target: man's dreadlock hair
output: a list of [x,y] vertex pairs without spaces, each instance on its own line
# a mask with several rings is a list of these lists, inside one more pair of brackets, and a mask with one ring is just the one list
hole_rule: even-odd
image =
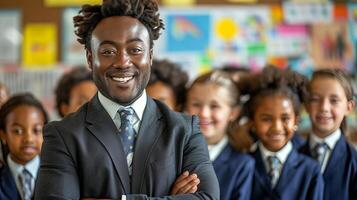
[[280,95],[290,99],[293,105],[294,110],[296,117],[300,112],[301,105],[307,96],[307,87],[308,79],[304,76],[300,74],[289,69],[283,70],[271,65],[265,67],[261,73],[254,75],[238,84],[242,95],[249,95],[249,99],[243,107],[243,115],[247,116],[251,119],[253,119],[255,111],[259,102],[263,97],[276,95]]
[[[103,0],[102,5],[83,5],[78,15],[73,18],[74,24],[75,29],[76,27],[75,33],[78,37],[77,41],[85,46],[86,50],[90,50],[90,46],[91,36],[92,32],[100,21],[105,18],[113,16],[129,16],[138,19],[147,29],[149,33],[150,37],[150,46],[153,47],[153,40],[157,40],[159,38],[161,29],[164,29],[164,25],[162,20],[159,15],[158,10],[158,3],[154,0]],[[112,27],[115,28],[121,28],[119,27]]]

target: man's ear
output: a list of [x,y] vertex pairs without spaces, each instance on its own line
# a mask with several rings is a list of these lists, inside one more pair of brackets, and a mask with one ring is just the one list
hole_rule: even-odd
[[93,58],[91,50],[86,49],[86,58],[88,66],[90,70],[93,70]]

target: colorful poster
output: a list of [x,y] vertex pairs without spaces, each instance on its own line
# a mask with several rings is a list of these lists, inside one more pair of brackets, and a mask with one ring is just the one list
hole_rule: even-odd
[[172,52],[205,52],[208,48],[210,37],[210,15],[192,14],[173,14],[168,16],[167,17],[167,51]]
[[311,44],[312,48],[311,52],[311,56],[313,59],[316,67],[331,67],[344,68],[350,71],[354,70],[354,64],[353,45],[350,38],[348,26],[348,22],[338,22],[327,24],[316,24],[312,26],[311,31]]
[[286,56],[284,57],[300,56],[306,54],[308,50],[309,37],[308,36],[308,28],[304,25],[289,25],[281,24],[277,25],[270,30],[268,45],[268,53],[270,56],[279,57]]
[[30,68],[38,68],[39,66],[43,67],[45,66],[49,67],[57,62],[57,28],[55,24],[49,23],[30,23],[25,26],[24,37],[23,56],[23,60],[25,67]]
[[84,46],[80,44],[77,40],[77,37],[74,32],[75,31],[73,23],[73,17],[78,14],[79,9],[75,8],[67,8],[63,10],[62,24],[63,22],[62,29],[62,53],[63,61],[65,64],[72,65],[86,65],[86,56],[84,48]]
[[332,3],[316,4],[318,3],[298,3],[284,2],[283,5],[283,10],[285,22],[289,24],[307,24],[320,23],[325,22],[323,23],[331,22],[333,19],[333,7]]
[[45,0],[45,5],[49,7],[62,6],[80,6],[86,4],[101,4],[102,2],[102,0]]
[[0,10],[0,63],[15,63],[19,62],[20,52],[20,45],[22,41],[21,30],[20,31],[21,24],[20,19],[21,21],[21,16],[19,11],[17,10]]
[[265,58],[267,49],[266,44],[268,37],[267,33],[271,24],[271,15],[269,7],[265,6],[259,6],[255,7],[245,7],[225,8],[218,10],[212,11],[213,35],[210,47],[216,57],[216,65],[220,66],[226,63],[233,63],[236,65],[248,65],[255,69],[261,68],[266,62]]

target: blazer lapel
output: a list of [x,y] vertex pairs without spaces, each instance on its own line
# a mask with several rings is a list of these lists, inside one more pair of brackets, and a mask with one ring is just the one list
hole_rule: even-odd
[[98,96],[95,96],[89,103],[88,108],[88,112],[86,117],[87,125],[86,125],[90,132],[100,141],[107,151],[113,162],[116,170],[120,178],[121,183],[125,193],[130,193],[130,181],[128,168],[126,158],[119,136],[116,135],[118,131],[113,121],[109,115],[99,101]]
[[5,197],[16,200],[16,199],[20,199],[20,195],[18,192],[16,184],[14,179],[8,166],[6,165],[5,165],[0,176],[1,176],[0,181],[1,179],[0,186],[3,190]]
[[232,151],[228,144],[224,147],[224,149],[223,150],[213,162],[213,166],[218,169],[219,168],[226,167],[226,164],[225,163],[229,161],[229,158],[232,152]]
[[136,142],[135,147],[136,145],[133,160],[132,179],[131,177],[132,183],[131,188],[132,193],[140,193],[142,187],[144,183],[145,172],[148,166],[149,160],[152,150],[155,146],[156,143],[160,136],[163,132],[164,125],[160,120],[162,115],[159,110],[154,100],[148,97],[147,105],[146,106],[141,123],[138,136]]
[[346,140],[345,141],[343,134],[337,142],[334,148],[331,153],[330,157],[327,163],[326,168],[324,172],[324,176],[328,176],[330,173],[330,176],[334,176],[336,172],[335,168],[338,167],[340,167],[342,162],[344,162],[346,158],[344,158],[347,154],[345,146]]
[[298,155],[295,149],[292,149],[292,150],[288,156],[288,157],[283,166],[283,168],[276,186],[275,189],[277,192],[278,190],[277,194],[283,194],[286,189],[286,184],[292,184],[293,177],[296,175],[296,172],[298,168]]
[[254,153],[253,152],[253,156],[255,159],[256,163],[255,178],[257,181],[256,185],[257,184],[259,184],[261,188],[262,187],[265,192],[270,193],[272,187],[268,177],[267,171],[265,168],[262,156],[261,156],[259,148],[258,147]]

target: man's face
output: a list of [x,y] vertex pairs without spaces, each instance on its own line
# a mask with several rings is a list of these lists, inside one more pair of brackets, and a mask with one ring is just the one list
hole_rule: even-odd
[[115,16],[102,19],[92,32],[91,49],[87,51],[87,61],[92,71],[94,81],[102,94],[108,98],[120,104],[125,105],[130,104],[140,97],[148,82],[150,74],[150,68],[152,61],[152,51],[150,45],[150,38],[148,30],[141,22],[134,18],[126,16]]

